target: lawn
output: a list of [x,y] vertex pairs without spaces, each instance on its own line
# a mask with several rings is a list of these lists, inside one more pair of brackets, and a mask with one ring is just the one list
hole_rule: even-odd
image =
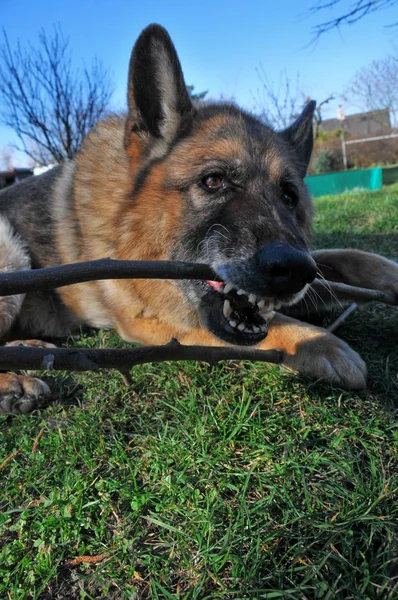
[[[231,362],[211,367],[201,363],[143,365],[132,370],[133,386],[125,387],[118,373],[60,374],[46,377],[53,389],[55,402],[48,408],[28,416],[0,418],[0,464],[0,490],[0,597],[11,600],[138,599],[285,599],[298,600],[398,599],[398,473],[397,452],[398,428],[393,406],[398,407],[398,313],[394,308],[372,304],[357,310],[337,332],[368,360],[369,390],[353,394],[267,365]],[[398,258],[398,184],[377,192],[318,198],[315,243],[317,247],[352,246]],[[114,333],[83,334],[78,345],[123,346]],[[326,325],[337,313],[324,314]]]

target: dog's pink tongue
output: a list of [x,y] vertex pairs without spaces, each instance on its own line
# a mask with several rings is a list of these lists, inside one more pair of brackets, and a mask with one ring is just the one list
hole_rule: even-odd
[[225,284],[224,282],[213,281],[211,280],[207,280],[206,283],[208,283],[215,291],[219,292],[221,289]]

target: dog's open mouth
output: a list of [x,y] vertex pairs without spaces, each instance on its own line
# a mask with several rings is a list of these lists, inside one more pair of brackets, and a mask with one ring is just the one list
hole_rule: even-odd
[[200,311],[202,320],[209,331],[221,339],[229,343],[239,345],[252,345],[260,343],[266,336],[268,332],[267,324],[274,317],[274,303],[253,294],[248,293],[241,289],[237,289],[230,283],[208,281],[204,284],[207,292],[202,296]]

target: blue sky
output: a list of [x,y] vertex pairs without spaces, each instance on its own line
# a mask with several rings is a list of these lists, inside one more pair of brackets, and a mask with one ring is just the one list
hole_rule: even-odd
[[[178,51],[187,83],[194,85],[197,91],[208,90],[211,97],[234,97],[238,103],[250,110],[254,105],[252,97],[261,84],[256,71],[261,62],[269,80],[277,82],[281,71],[285,70],[293,80],[299,72],[301,91],[319,101],[332,93],[341,93],[355,72],[375,59],[383,58],[397,48],[397,29],[388,29],[384,25],[398,20],[398,6],[372,14],[354,25],[323,35],[316,45],[309,45],[312,39],[311,26],[334,14],[333,11],[310,17],[307,12],[316,0],[244,0],[198,0],[194,2],[178,0],[35,0],[0,0],[0,25],[5,29],[12,47],[20,40],[22,44],[28,41],[35,43],[40,29],[50,30],[55,22],[60,24],[65,34],[69,35],[74,59],[78,65],[83,58],[88,64],[94,56],[99,57],[111,72],[115,85],[114,103],[116,108],[123,108],[125,101],[127,68],[132,47],[141,30],[151,22],[158,22],[168,29]],[[0,126],[0,149],[14,140],[13,133]],[[331,106],[325,116],[335,116],[339,100]],[[339,11],[350,5],[353,0],[341,0]],[[345,105],[346,113],[353,112],[353,107]]]

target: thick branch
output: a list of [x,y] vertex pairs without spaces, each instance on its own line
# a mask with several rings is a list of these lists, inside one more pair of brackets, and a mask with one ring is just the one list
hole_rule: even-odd
[[[97,260],[38,269],[7,273],[0,273],[0,296],[7,296],[42,289],[50,289],[88,281],[108,279],[189,279],[222,281],[207,264],[195,263],[188,263],[176,261],[122,261],[105,258]],[[333,303],[338,299],[344,301],[357,301],[362,302],[375,301],[393,305],[397,304],[395,294],[387,294],[378,290],[374,290],[350,286],[345,284],[315,279],[310,287],[317,292],[319,298],[328,303]]]
[[167,345],[161,346],[146,346],[134,348],[118,349],[75,349],[61,348],[51,349],[20,347],[0,347],[0,370],[43,370],[47,369],[75,371],[93,371],[101,369],[114,369],[125,371],[139,364],[166,361],[187,361],[196,360],[213,364],[223,360],[245,360],[266,362],[278,364],[282,362],[282,352],[275,350],[257,350],[238,347],[223,347],[185,346],[173,341]]
[[0,296],[6,296],[41,289],[50,289],[87,281],[110,279],[125,279],[129,278],[136,279],[177,279],[220,280],[206,264],[165,261],[124,261],[105,258],[97,260],[52,267],[8,273],[0,273]]

